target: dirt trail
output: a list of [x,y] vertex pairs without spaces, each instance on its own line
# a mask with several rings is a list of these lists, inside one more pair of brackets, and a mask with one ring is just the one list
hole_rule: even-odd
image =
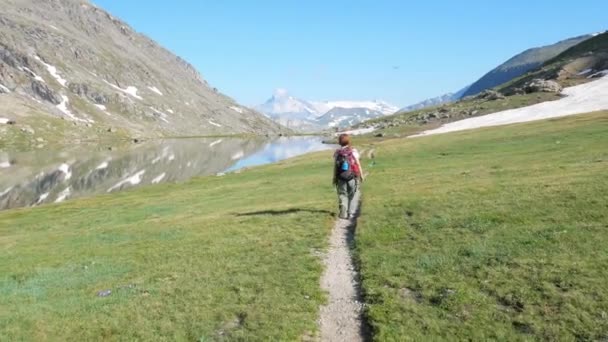
[[345,220],[337,219],[330,238],[330,247],[324,261],[325,271],[321,279],[321,287],[328,292],[328,304],[321,308],[320,321],[321,341],[367,341],[368,331],[363,318],[363,306],[361,300],[358,275],[353,264],[349,246],[353,240],[357,220]]

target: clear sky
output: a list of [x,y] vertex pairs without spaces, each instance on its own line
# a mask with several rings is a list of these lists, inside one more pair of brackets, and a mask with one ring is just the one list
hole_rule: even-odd
[[527,48],[549,44],[566,38],[608,29],[608,0],[516,0],[504,1],[472,0],[253,0],[186,0],[160,1],[92,0],[98,5],[192,63],[211,84],[243,104],[251,106],[264,102],[276,88],[287,88],[294,96],[309,100],[357,100],[382,99],[401,106],[458,89],[474,81],[494,67]]

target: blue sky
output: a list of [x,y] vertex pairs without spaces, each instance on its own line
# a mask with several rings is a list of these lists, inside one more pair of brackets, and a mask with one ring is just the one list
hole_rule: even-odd
[[310,100],[357,100],[380,99],[402,106],[461,88],[512,56],[528,48],[552,43],[566,38],[608,29],[608,0],[580,0],[575,2],[558,0],[515,0],[496,2],[484,0],[426,0],[422,1],[388,0],[187,0],[157,1],[93,0],[96,4],[126,21],[138,31],[146,34],[193,64],[211,84],[243,104],[251,106],[264,102],[276,88],[286,88],[295,96]]

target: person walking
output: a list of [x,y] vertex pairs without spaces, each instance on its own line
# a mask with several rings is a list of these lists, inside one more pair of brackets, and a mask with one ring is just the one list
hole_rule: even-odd
[[361,194],[361,184],[364,179],[363,174],[363,170],[361,166],[359,152],[351,146],[350,136],[347,134],[341,134],[338,139],[340,148],[335,151],[334,156],[334,169],[333,184],[337,189],[339,204],[339,218],[344,219],[353,219],[357,213]]

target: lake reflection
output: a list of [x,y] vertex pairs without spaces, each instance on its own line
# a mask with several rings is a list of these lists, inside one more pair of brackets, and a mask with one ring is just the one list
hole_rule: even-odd
[[319,137],[285,137],[274,140],[218,138],[214,139],[181,139],[153,141],[133,146],[127,149],[115,151],[95,151],[75,148],[62,151],[0,152],[0,210],[58,202],[73,198],[105,193],[111,193],[138,186],[169,182],[181,182],[197,176],[210,175],[238,170],[247,167],[272,163],[306,153],[330,148],[322,143]]

